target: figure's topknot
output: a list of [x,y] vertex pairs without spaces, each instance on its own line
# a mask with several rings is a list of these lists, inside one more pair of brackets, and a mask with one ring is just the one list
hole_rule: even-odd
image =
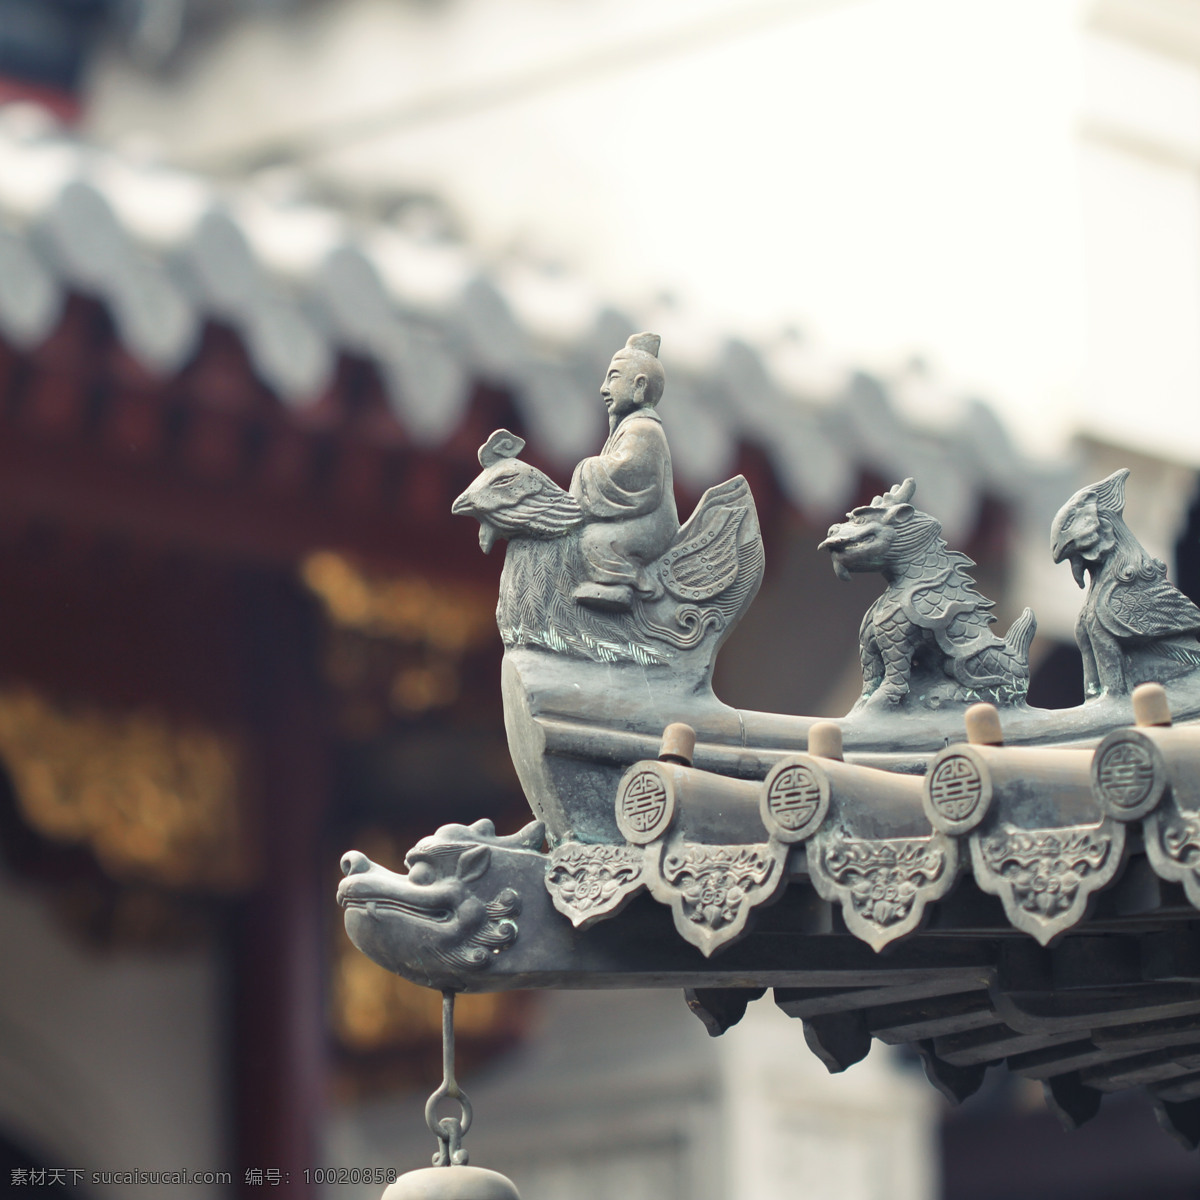
[[627,340],[626,347],[628,349],[641,351],[657,358],[661,344],[661,336],[653,333],[644,332],[631,335]]
[[657,356],[661,343],[660,335],[648,332],[632,334],[627,340],[625,347],[617,351],[613,359],[637,359],[638,371],[646,376],[646,401],[651,406],[655,406],[661,397],[665,384],[665,372]]

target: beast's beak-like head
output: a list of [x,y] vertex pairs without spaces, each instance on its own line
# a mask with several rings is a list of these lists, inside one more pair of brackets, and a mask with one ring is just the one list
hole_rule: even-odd
[[490,553],[497,539],[497,532],[490,524],[485,521],[472,495],[472,488],[469,488],[456,498],[451,507],[451,514],[456,515],[473,516],[480,522],[479,541],[480,547],[484,554]]
[[1099,518],[1094,505],[1082,505],[1072,502],[1059,511],[1054,520],[1051,531],[1051,546],[1053,560],[1056,564],[1069,559],[1074,578],[1081,589],[1086,585],[1086,570],[1089,563],[1094,563],[1101,550],[1101,530]]

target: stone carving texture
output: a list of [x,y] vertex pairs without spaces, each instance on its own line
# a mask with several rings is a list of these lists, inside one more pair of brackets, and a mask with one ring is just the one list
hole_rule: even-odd
[[1138,735],[1124,736],[1108,737],[1097,750],[1093,766],[1094,789],[1098,799],[1112,817],[1123,820],[1131,820],[1143,816],[1157,804],[1163,789],[1156,770],[1151,748]]
[[658,356],[660,338],[653,333],[633,334],[611,360],[600,390],[609,418],[609,434],[599,454],[579,462],[573,473],[570,490],[586,520],[580,536],[585,577],[573,588],[572,597],[583,606],[605,612],[628,612],[635,597],[654,596],[657,587],[646,568],[668,550],[679,527],[673,488],[671,457],[657,408],[666,381]]
[[648,844],[662,834],[671,823],[675,810],[674,797],[658,768],[652,767],[633,773],[624,779],[618,793],[616,812],[618,826],[629,841],[638,844]]
[[990,800],[990,788],[972,759],[965,754],[943,755],[930,772],[927,793],[933,811],[930,815],[944,831],[957,834],[967,832],[977,826],[985,814]]
[[1166,579],[1166,565],[1148,553],[1125,524],[1123,515],[1128,469],[1122,469],[1076,493],[1057,514],[1052,525],[1053,561],[1069,561],[1077,584],[1088,589],[1075,629],[1083,661],[1086,696],[1129,693],[1136,684],[1149,681],[1164,683],[1200,667],[1200,610]]
[[1189,901],[1195,907],[1200,908],[1200,813],[1180,808],[1173,798],[1145,819],[1144,826],[1147,855],[1154,870],[1165,879],[1182,884]]
[[493,851],[535,852],[544,839],[544,825],[535,821],[509,837],[498,837],[491,822],[483,819],[470,826],[448,825],[418,842],[405,857],[406,874],[393,873],[352,850],[343,859],[344,878],[338,892],[339,903],[347,910],[346,924],[352,940],[370,957],[388,967],[393,954],[410,954],[415,961],[432,960],[444,967],[472,972],[486,969],[498,953],[514,945],[519,935],[516,919],[522,908],[521,895],[491,870]]
[[[829,913],[811,893],[839,906],[846,930],[878,952],[912,932],[953,886],[968,855],[978,888],[999,897],[1010,924],[1046,946],[1084,919],[1091,896],[1114,880],[1125,862],[1126,825],[1142,821],[1149,864],[1200,907],[1200,745],[1167,729],[1171,721],[1132,700],[1140,727],[1128,730],[1125,692],[1150,674],[1177,679],[1186,720],[1200,716],[1200,610],[1183,598],[1123,525],[1124,471],[1079,492],[1054,521],[1054,556],[1090,582],[1079,626],[1089,701],[1054,715],[1025,705],[1034,617],[1027,608],[1002,639],[992,632],[992,603],[975,589],[968,558],[947,548],[938,521],[914,507],[911,478],[849,513],[822,542],[839,576],[872,571],[885,583],[859,629],[863,694],[834,728],[808,718],[732,710],[711,693],[714,653],[756,593],[764,565],[756,512],[744,478],[710,489],[681,526],[673,499],[670,453],[655,409],[664,381],[654,335],[637,335],[614,357],[602,386],[610,433],[599,453],[580,462],[565,490],[522,459],[522,439],[499,429],[480,450],[481,473],[453,505],[479,521],[481,549],[508,541],[496,616],[506,650],[502,688],[511,751],[531,805],[549,821],[551,851],[540,854],[541,826],[509,846],[488,827],[446,827],[414,849],[403,877],[349,855],[342,897],[352,938],[376,961],[438,987],[556,986],[595,973],[603,987],[684,978],[720,1029],[768,976],[790,978],[785,1006],[809,1023],[810,1040],[839,1069],[865,1054],[873,1028],[861,1008],[870,1003],[886,1041],[924,1037],[939,1076],[956,1096],[978,1088],[984,1065],[1003,1059],[1049,1083],[1057,1106],[1077,1121],[1118,1078],[1091,1023],[1118,1007],[1103,938],[1070,938],[1048,956],[1026,955],[978,923],[971,904],[943,908],[938,930],[955,934],[893,949],[891,985],[849,939],[825,937]],[[1134,967],[1128,1017],[1146,1021],[1195,1013],[1190,940],[1170,929]],[[701,964],[746,934],[754,910],[775,900],[803,861],[812,891],[779,913],[771,932],[722,963]],[[621,929],[589,932],[644,890],[670,911],[678,938],[663,939],[663,916],[646,903],[632,906]],[[1200,1082],[1184,1082],[1161,1094],[1173,1103],[1200,1102]],[[1006,710],[967,710],[982,699]],[[651,748],[670,723],[657,762]],[[1105,921],[1125,920],[1121,902]]]
[[977,592],[966,569],[974,564],[965,555],[947,550],[938,521],[911,505],[915,482],[911,478],[849,514],[846,521],[832,526],[820,547],[831,552],[836,573],[847,580],[853,572],[879,572],[887,582],[887,588],[867,612],[860,631],[860,655],[865,685],[859,704],[937,708],[945,704],[985,701],[1008,706],[1024,703],[1029,681],[1028,652],[1036,626],[1032,611],[1026,608],[1003,640],[990,632],[992,603]]
[[530,646],[585,660],[660,665],[728,630],[756,593],[763,571],[763,553],[753,499],[742,476],[708,490],[682,528],[675,509],[670,454],[656,408],[665,383],[655,334],[637,334],[614,356],[600,391],[609,414],[609,435],[600,453],[579,463],[567,491],[518,457],[525,442],[505,430],[496,431],[480,451],[481,474],[455,501],[452,511],[480,521],[480,545],[487,553],[499,537],[509,541],[496,618],[506,648]]
[[565,843],[551,851],[546,881],[555,909],[569,917],[576,928],[585,928],[599,920],[613,915],[644,887],[643,852],[639,849],[622,845]]
[[1000,896],[1010,921],[1044,945],[1083,918],[1090,895],[1110,883],[1119,869],[1124,845],[1124,827],[1105,819],[1101,824],[1036,830],[1020,829],[1005,822],[995,831],[971,836],[976,881],[985,890]]
[[708,955],[744,931],[751,909],[773,897],[781,880],[784,857],[781,847],[773,844],[711,845],[675,840],[664,847],[658,879],[650,886],[657,899],[671,906],[679,932]]
[[786,760],[772,769],[764,782],[760,810],[765,825],[777,839],[789,843],[804,840],[814,833],[826,816],[830,801],[828,779],[805,761]]
[[918,927],[928,904],[944,895],[954,883],[957,871],[957,849],[952,840],[938,833],[924,838],[861,839],[832,832],[819,834],[808,843],[809,871],[818,892],[824,898],[841,904],[846,928],[877,950]]
[[[880,572],[886,587],[861,624],[862,697],[840,724],[729,709],[710,692],[714,652],[757,588],[762,566],[757,520],[743,479],[712,489],[682,528],[669,499],[670,460],[657,418],[647,412],[646,344],[616,357],[602,391],[610,411],[610,438],[562,490],[519,459],[521,439],[499,430],[480,451],[481,474],[454,507],[479,518],[481,547],[510,540],[497,614],[507,651],[502,679],[511,751],[532,806],[550,822],[550,853],[540,854],[541,826],[519,846],[502,846],[490,828],[446,827],[413,851],[405,878],[349,856],[342,896],[352,939],[377,962],[428,985],[475,991],[530,986],[685,986],[719,1033],[772,981],[784,1010],[806,1021],[806,1040],[834,1070],[863,1057],[874,1034],[886,1041],[922,1041],[931,1075],[955,1099],[973,1092],[993,1062],[1046,1082],[1056,1110],[1075,1124],[1095,1113],[1101,1092],[1142,1082],[1161,1100],[1164,1119],[1190,1145],[1200,1142],[1200,1076],[1187,1049],[1145,1043],[1134,1061],[1117,1025],[1151,1027],[1195,1015],[1194,946],[1172,903],[1139,873],[1105,913],[1101,936],[1070,938],[1044,955],[1001,937],[971,900],[940,910],[937,936],[897,945],[952,888],[967,857],[979,889],[999,897],[1009,923],[1045,947],[1083,921],[1092,895],[1115,880],[1125,862],[1126,826],[1141,822],[1149,865],[1200,905],[1200,733],[1170,726],[1175,700],[1185,721],[1200,717],[1199,611],[1178,596],[1120,521],[1123,472],[1077,495],[1055,524],[1055,553],[1091,579],[1079,634],[1089,672],[1089,700],[1072,711],[1044,713],[1024,704],[1033,616],[1027,609],[1003,640],[990,633],[990,602],[976,592],[965,557],[947,550],[936,521],[913,508],[911,479],[850,514],[825,540],[838,574]],[[799,889],[767,929],[727,958],[710,961],[749,931],[754,910],[775,901],[789,880]],[[1133,682],[1165,663],[1181,671],[1170,704],[1164,688],[1122,698]],[[829,911],[815,897],[839,906],[846,931],[876,951],[893,950],[878,963],[850,938],[827,938]],[[644,890],[670,911],[676,938],[650,903],[633,905],[617,927],[591,932]]]
[[[509,540],[496,615],[506,648],[502,683],[511,754],[532,807],[547,818],[551,851],[541,854],[542,826],[499,840],[490,826],[448,826],[413,849],[405,877],[348,854],[341,896],[352,940],[377,962],[428,985],[470,991],[532,986],[686,986],[715,1033],[732,1024],[768,982],[831,1070],[865,1056],[873,1033],[887,1041],[922,1041],[931,1075],[956,1099],[973,1092],[993,1062],[1047,1082],[1056,1110],[1077,1124],[1096,1110],[1101,1092],[1144,1081],[1164,1104],[1165,1120],[1192,1145],[1200,1141],[1200,1076],[1190,1054],[1153,1045],[1106,1038],[1122,1023],[1147,1028],[1196,1014],[1194,944],[1169,894],[1133,873],[1092,936],[1067,938],[1047,954],[996,934],[993,919],[970,899],[940,909],[936,936],[901,945],[969,863],[979,889],[1000,898],[1008,923],[1046,947],[1083,920],[1093,894],[1116,879],[1126,859],[1126,825],[1159,877],[1179,882],[1200,909],[1200,732],[1170,723],[1200,721],[1200,610],[1182,597],[1123,525],[1124,471],[1079,492],[1054,521],[1054,556],[1090,582],[1079,626],[1089,699],[1056,714],[1025,705],[1033,614],[1027,608],[1002,640],[991,632],[991,603],[975,590],[967,558],[946,548],[938,521],[914,508],[911,478],[849,514],[824,540],[837,573],[879,572],[885,587],[860,626],[863,694],[841,722],[735,710],[715,699],[710,684],[716,649],[758,589],[763,554],[753,502],[742,478],[711,489],[681,527],[670,496],[670,456],[653,408],[662,389],[656,338],[640,334],[614,358],[601,392],[610,413],[609,439],[563,489],[520,459],[522,439],[498,430],[480,450],[481,473],[453,507],[478,519],[482,549]],[[727,958],[705,963],[747,933],[753,912],[780,896],[790,870],[797,891],[765,930]],[[671,912],[676,938],[650,903],[631,905],[620,926],[592,932],[643,890]],[[829,937],[829,908],[837,903],[847,931],[885,957],[878,961],[850,938]],[[1135,682],[1161,671],[1176,684],[1123,698]]]
[[683,601],[702,602],[712,599],[734,583],[737,573],[737,538],[746,511],[727,507],[718,510],[714,518],[700,535],[689,545],[676,547],[665,552],[659,562],[659,571],[663,586],[673,595]]
[[489,966],[494,955],[511,946],[517,939],[519,929],[515,919],[521,911],[521,898],[512,888],[505,888],[484,905],[485,920],[457,945],[438,945],[434,951],[448,966],[477,971]]
[[1194,870],[1200,863],[1200,817],[1196,814],[1184,814],[1177,811],[1174,821],[1163,822],[1162,835],[1162,843],[1171,859]]
[[494,461],[455,502],[453,512],[475,516],[481,523],[481,542],[488,550],[498,536],[509,541],[500,587],[497,621],[505,647],[534,646],[566,656],[600,662],[633,662],[644,666],[664,664],[730,626],[756,592],[763,570],[763,551],[748,484],[740,477],[707,491],[663,558],[645,565],[648,594],[633,594],[628,610],[600,611],[579,603],[575,594],[587,578],[587,563],[580,540],[586,519],[574,498],[537,469],[514,457]]

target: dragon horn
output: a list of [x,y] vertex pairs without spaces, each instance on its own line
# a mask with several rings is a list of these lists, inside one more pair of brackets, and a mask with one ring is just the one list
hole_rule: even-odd
[[500,844],[514,848],[536,850],[540,850],[545,838],[545,826],[543,822],[534,820],[515,833],[499,839]]
[[901,483],[896,485],[881,497],[877,497],[873,503],[877,506],[893,506],[910,502],[915,493],[916,485],[913,477],[908,477]]

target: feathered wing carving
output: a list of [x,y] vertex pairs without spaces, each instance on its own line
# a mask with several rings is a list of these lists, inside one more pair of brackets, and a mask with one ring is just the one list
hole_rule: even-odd
[[1200,609],[1164,577],[1152,582],[1141,579],[1115,583],[1105,605],[1097,604],[1096,613],[1098,621],[1114,635],[1127,638],[1162,638],[1194,633],[1200,630]]
[[763,574],[764,556],[752,494],[744,477],[738,476],[705,492],[691,517],[681,528],[668,550],[652,565],[662,599],[650,605],[637,602],[633,619],[638,628],[651,638],[682,651],[699,645],[711,636],[721,638],[736,623],[757,592]]
[[663,587],[676,599],[690,603],[707,601],[727,590],[735,582],[738,572],[738,535],[747,512],[748,483],[740,476],[707,492],[690,519],[681,529],[673,544],[660,558],[658,566]]
[[562,536],[582,523],[583,513],[578,501],[569,493],[551,482],[548,488],[525,497],[491,516],[498,526],[523,535],[550,538]]

